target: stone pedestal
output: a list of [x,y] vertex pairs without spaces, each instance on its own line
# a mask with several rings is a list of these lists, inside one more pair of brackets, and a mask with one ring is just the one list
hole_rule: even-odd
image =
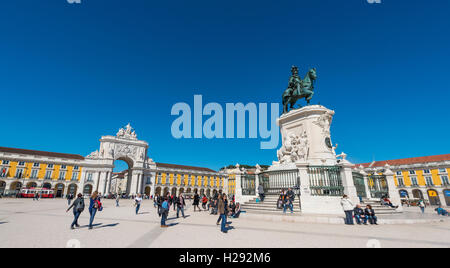
[[[320,105],[311,105],[283,114],[277,121],[281,131],[282,137],[282,148],[277,152],[278,160],[269,168],[269,172],[277,172],[277,180],[283,179],[283,171],[286,171],[286,179],[289,179],[289,173],[297,169],[300,182],[300,190],[299,188],[301,210],[303,214],[324,214],[343,215],[344,213],[340,203],[342,196],[332,195],[325,187],[332,186],[338,181],[344,188],[343,194],[348,195],[355,205],[359,202],[353,180],[352,171],[352,164],[345,160],[346,154],[341,154],[342,159],[338,159],[335,152],[336,146],[333,146],[330,133],[330,128],[333,116],[335,112]],[[317,180],[322,180],[319,186],[326,186],[318,192],[316,187],[313,192],[310,184],[315,183],[317,188]],[[312,170],[320,170],[319,176]],[[334,177],[332,182],[330,176]]]
[[[294,110],[282,115],[277,121],[282,135],[283,146],[278,153],[280,164],[287,164],[300,161],[305,161],[310,165],[322,165],[333,166],[337,164],[337,161],[330,135],[330,126],[335,112],[320,105],[313,105],[304,107],[300,109]],[[289,146],[293,146],[296,151],[295,155],[290,159],[284,155],[284,151],[289,151]]]

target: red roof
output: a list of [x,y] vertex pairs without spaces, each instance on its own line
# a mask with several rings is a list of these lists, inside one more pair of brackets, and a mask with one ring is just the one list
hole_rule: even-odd
[[402,159],[392,160],[376,161],[372,166],[371,163],[356,164],[355,166],[358,167],[361,165],[364,167],[370,167],[368,166],[377,167],[382,167],[388,164],[391,166],[409,165],[413,164],[417,164],[430,163],[435,162],[450,161],[450,154],[447,154],[443,155],[439,155],[420,157],[406,158]]
[[85,159],[83,156],[79,155],[71,154],[57,153],[51,152],[39,151],[23,149],[0,147],[0,152],[11,153],[29,155],[43,156],[48,157],[52,157],[68,159],[84,160]]

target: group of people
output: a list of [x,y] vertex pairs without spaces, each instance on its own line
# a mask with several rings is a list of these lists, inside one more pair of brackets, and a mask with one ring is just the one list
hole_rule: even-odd
[[[77,199],[70,205],[66,212],[67,212],[71,209],[73,209],[74,219],[71,225],[70,229],[75,229],[75,227],[79,228],[80,226],[78,222],[78,220],[81,214],[85,209],[85,204],[84,199],[82,194],[81,193],[77,195]],[[103,209],[100,196],[98,192],[94,192],[91,196],[90,198],[89,209],[90,217],[89,224],[88,226],[90,230],[93,229],[93,224],[97,211],[102,211]]]
[[177,219],[178,218],[180,217],[180,213],[183,218],[186,218],[185,213],[185,209],[186,205],[185,198],[183,194],[179,194],[179,196],[174,195],[170,195],[168,192],[165,196],[160,196],[158,193],[154,198],[154,207],[157,208],[158,215],[161,217],[161,227],[164,228],[169,227],[166,223],[170,209],[173,205],[173,211],[176,211],[177,215]]
[[287,189],[288,190],[284,189],[282,190],[279,196],[277,204],[277,208],[279,209],[283,209],[283,213],[287,213],[286,212],[289,207],[291,214],[294,213],[293,208],[294,208],[295,194],[291,187]]
[[347,195],[344,195],[341,201],[341,206],[342,206],[346,216],[345,221],[345,225],[354,225],[354,218],[359,226],[362,224],[367,225],[367,221],[368,222],[373,225],[378,225],[377,221],[378,221],[376,214],[374,210],[371,205],[366,205],[364,210],[360,204],[354,205]]

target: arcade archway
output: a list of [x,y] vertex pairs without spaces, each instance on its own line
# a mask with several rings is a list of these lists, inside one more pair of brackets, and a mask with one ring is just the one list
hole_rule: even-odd
[[86,184],[84,187],[83,191],[83,195],[90,195],[92,194],[93,186],[90,184]]
[[413,198],[418,199],[424,199],[423,196],[423,194],[421,190],[415,189],[413,191],[412,189],[413,197]]
[[151,192],[151,187],[147,186],[146,188],[145,186],[145,192],[144,190],[145,195],[150,196]]
[[431,189],[427,191],[429,199],[430,205],[435,206],[439,206],[440,204],[439,196],[437,191],[433,189]]
[[407,191],[405,190],[399,190],[399,194],[401,198],[409,198],[409,195]]
[[6,182],[2,181],[0,181],[0,195],[3,195],[6,189]]
[[36,188],[37,187],[37,183],[35,182],[29,182],[26,186],[26,188]]
[[155,197],[157,195],[161,196],[161,187],[157,187],[155,190]]
[[78,188],[76,184],[70,184],[68,188],[68,194],[77,195],[77,192]]
[[[447,206],[450,206],[450,189],[446,189],[444,190],[443,191],[443,192],[445,200]],[[1,189],[0,191],[1,193]]]
[[22,183],[18,181],[14,181],[16,182],[11,183],[10,188],[11,191],[14,191],[19,192],[22,187]]
[[56,185],[55,186],[55,196],[56,198],[60,198],[64,197],[64,193],[65,185],[61,183],[60,183]]

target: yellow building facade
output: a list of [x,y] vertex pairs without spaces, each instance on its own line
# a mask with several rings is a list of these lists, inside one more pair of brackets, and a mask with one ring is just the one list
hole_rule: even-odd
[[78,155],[63,154],[29,150],[0,147],[0,194],[5,195],[15,195],[23,188],[42,188],[53,189],[56,196],[61,197],[69,193],[77,194],[78,189],[78,185],[81,179],[83,169],[82,162],[84,158]]
[[[398,191],[402,200],[406,203],[416,203],[420,200],[425,200],[426,203],[433,206],[450,206],[450,182],[449,178],[450,170],[450,154],[440,155],[382,161],[375,161],[371,163],[359,164],[356,166],[361,166],[368,170],[372,170],[383,169],[387,164],[394,173],[393,178],[394,184]],[[369,178],[369,188],[373,187]],[[381,176],[383,172],[377,174]]]

